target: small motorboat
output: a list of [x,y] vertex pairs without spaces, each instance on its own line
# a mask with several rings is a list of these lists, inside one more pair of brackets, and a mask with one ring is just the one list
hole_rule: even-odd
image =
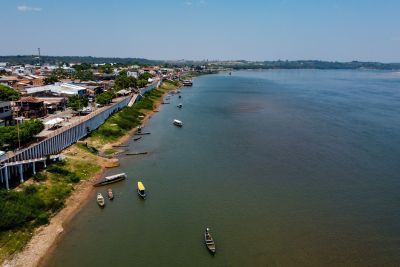
[[137,133],[141,133],[142,132],[142,128],[143,127],[139,126],[137,128]]
[[107,191],[108,196],[109,200],[113,200],[114,198],[113,192],[111,188],[110,187]]
[[145,190],[145,188],[142,182],[140,180],[137,184],[137,189],[138,195],[144,199],[145,199],[146,195]]
[[206,228],[204,236],[205,240],[205,243],[209,251],[213,254],[216,252],[216,248],[215,243],[210,233],[210,229],[208,228]]
[[173,122],[173,124],[179,127],[182,127],[183,126],[183,122],[179,120],[175,119]]
[[178,98],[181,98],[183,96],[179,95]]
[[97,194],[97,199],[96,197],[97,202],[100,207],[104,207],[105,205],[105,203],[103,195],[100,193]]
[[182,106],[182,103],[180,103],[176,106],[179,108],[182,108],[183,104]]
[[193,81],[191,80],[184,80],[183,83],[184,86],[192,86],[193,85]]
[[142,137],[142,136],[135,138],[132,140],[136,141],[140,140]]

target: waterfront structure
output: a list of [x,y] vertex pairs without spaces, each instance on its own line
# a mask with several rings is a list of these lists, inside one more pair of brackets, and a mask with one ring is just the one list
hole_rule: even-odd
[[[110,115],[126,106],[130,103],[133,97],[135,101],[139,100],[141,95],[148,91],[152,90],[161,84],[159,82],[155,82],[140,91],[140,94],[130,95],[123,98],[119,101],[103,108],[97,110],[82,118],[82,120],[78,121],[73,124],[59,128],[47,136],[43,140],[33,144],[26,148],[12,152],[9,152],[5,158],[0,160],[0,185],[8,190],[10,187],[10,183],[14,184],[24,182],[25,173],[29,173],[36,174],[37,163],[46,168],[46,160],[53,156],[58,154],[63,150],[83,138],[89,133],[99,127]],[[20,179],[17,182],[15,179],[16,177]]]

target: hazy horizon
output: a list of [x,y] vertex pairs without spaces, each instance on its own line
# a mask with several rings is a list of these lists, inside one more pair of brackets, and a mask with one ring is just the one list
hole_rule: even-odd
[[81,1],[55,2],[48,0],[30,0],[26,1],[8,1],[1,4],[3,12],[0,23],[11,26],[2,28],[4,40],[0,45],[0,55],[37,55],[37,47],[41,48],[42,55],[55,56],[78,56],[140,58],[155,60],[236,60],[263,61],[286,60],[314,60],[348,62],[353,61],[368,61],[389,63],[400,62],[400,31],[397,26],[400,22],[397,12],[400,8],[400,1],[389,0],[383,3],[373,0],[360,1],[354,0],[333,0],[328,3],[314,0],[301,1],[283,0],[232,2],[225,0],[183,0],[142,2],[122,0],[117,3],[106,1]]

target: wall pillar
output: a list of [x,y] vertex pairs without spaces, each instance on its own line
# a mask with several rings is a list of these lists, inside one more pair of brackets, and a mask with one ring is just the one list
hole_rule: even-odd
[[23,175],[23,164],[21,164],[18,166],[19,168],[20,182],[23,183],[24,182]]
[[9,190],[9,177],[8,172],[8,168],[7,165],[4,169],[5,171],[5,175],[6,189]]
[[36,173],[35,162],[32,162],[33,173],[35,176]]

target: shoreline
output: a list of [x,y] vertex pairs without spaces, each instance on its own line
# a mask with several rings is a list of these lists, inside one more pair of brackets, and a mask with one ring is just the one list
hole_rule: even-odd
[[[2,263],[2,266],[7,267],[23,267],[27,266],[32,267],[36,267],[46,262],[47,257],[52,251],[56,249],[58,243],[65,232],[65,226],[72,220],[88,201],[94,189],[93,184],[96,181],[103,175],[107,168],[101,163],[101,169],[90,178],[79,183],[71,194],[66,200],[64,207],[51,218],[49,224],[40,227],[35,230],[32,237],[22,250],[17,252],[12,255]],[[172,90],[166,90],[154,103],[153,109],[147,112],[141,124],[145,125],[149,119],[153,116],[156,110],[158,110],[164,99],[165,95],[172,91],[180,89],[181,85]],[[134,128],[114,142],[103,145],[102,150],[104,151],[114,145],[121,145],[129,141],[130,138],[136,133],[137,129],[135,126]],[[104,163],[111,160],[98,155],[94,156]],[[70,146],[61,153],[64,154],[71,150],[72,146]]]

